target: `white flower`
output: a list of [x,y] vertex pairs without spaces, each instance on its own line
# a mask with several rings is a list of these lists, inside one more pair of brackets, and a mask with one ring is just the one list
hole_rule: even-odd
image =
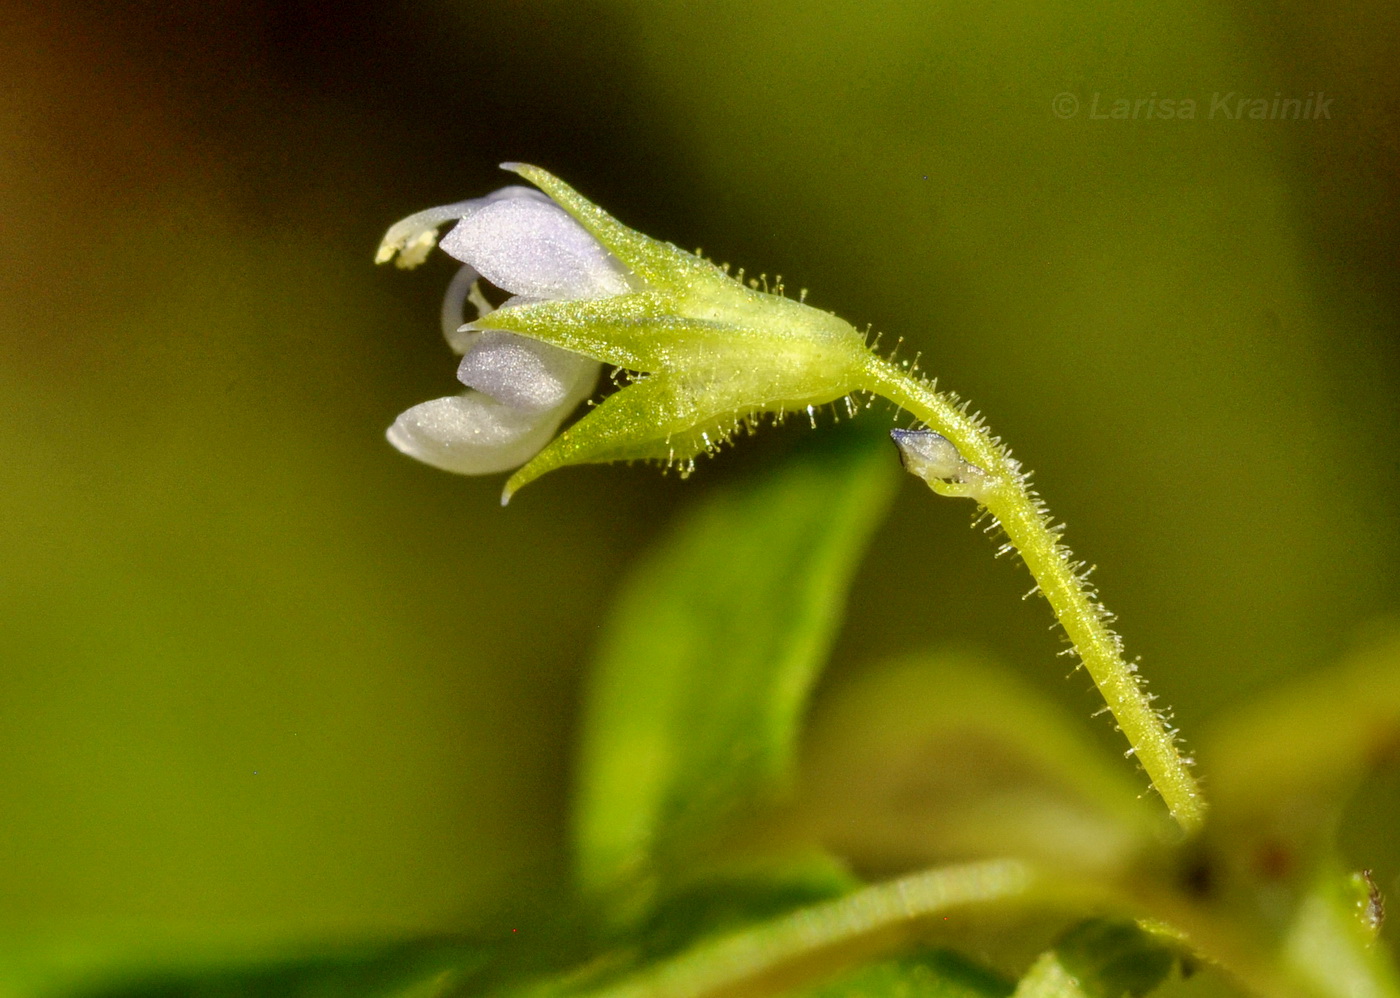
[[[809,413],[858,389],[880,372],[862,334],[834,315],[742,282],[707,260],[627,227],[550,173],[526,164],[502,164],[541,188],[509,187],[485,198],[427,210],[394,225],[384,239],[377,259],[413,266],[431,252],[439,226],[458,220],[441,247],[467,265],[450,284],[443,308],[445,334],[462,359],[458,377],[471,391],[415,407],[398,418],[388,437],[402,451],[441,468],[464,473],[488,473],[522,465],[504,485],[503,502],[522,486],[553,470],[586,462],[659,461],[688,473],[697,455],[714,452],[767,414]],[[558,436],[553,436],[565,416],[592,391],[600,363],[628,372],[618,389]],[[473,288],[479,275],[514,295],[494,312]],[[484,314],[463,326],[462,306],[470,299]]]
[[[512,295],[500,310],[543,302],[611,297],[636,291],[641,283],[579,223],[541,191],[512,185],[490,195],[416,213],[390,227],[379,248],[376,263],[398,258],[399,267],[416,267],[430,253],[442,224],[458,222],[441,241],[440,248],[465,264],[449,284],[442,308],[443,333],[454,351],[463,356],[456,375],[468,391],[416,405],[400,415],[387,433],[389,442],[403,453],[441,469],[464,474],[487,474],[517,468],[547,445],[566,416],[594,391],[600,364],[594,359],[522,335],[489,329],[490,306],[475,287],[479,276]],[[478,308],[478,321],[465,326],[464,305],[469,300]]]

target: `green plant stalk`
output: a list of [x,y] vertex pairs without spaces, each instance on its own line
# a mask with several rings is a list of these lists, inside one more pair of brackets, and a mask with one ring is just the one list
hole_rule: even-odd
[[[1152,707],[1092,591],[1006,448],[950,397],[897,364],[875,357],[863,335],[834,315],[738,281],[706,260],[627,228],[548,172],[523,164],[505,164],[549,194],[646,290],[614,287],[610,277],[602,297],[553,298],[497,310],[471,328],[524,335],[641,375],[553,440],[508,480],[502,500],[542,474],[571,464],[653,459],[688,468],[699,453],[710,453],[763,412],[807,411],[865,388],[896,402],[930,425],[958,450],[926,466],[921,476],[939,494],[975,497],[997,520],[1029,568],[1148,775],[1182,828],[1191,833],[1202,823],[1204,802],[1163,716]],[[390,229],[376,258],[414,265],[437,239],[436,227],[462,204],[411,216]],[[510,237],[528,246],[540,233],[522,230]]]
[[964,459],[986,475],[976,486],[931,478],[925,480],[939,494],[975,497],[996,520],[1022,558],[1065,631],[1134,753],[1178,825],[1189,834],[1200,828],[1205,814],[1205,800],[1166,720],[1152,705],[1134,666],[1124,659],[1121,639],[1108,627],[1109,615],[1095,597],[1043,505],[1029,488],[1025,475],[1007,449],[963,404],[893,362],[872,355],[867,363],[862,387],[901,406],[954,444]]
[[854,892],[846,896],[717,937],[654,968],[587,994],[587,998],[707,998],[740,994],[754,998],[783,993],[900,948],[908,942],[920,920],[965,908],[1034,898],[1042,892],[1056,898],[1055,884],[1046,884],[1029,865],[1013,859],[999,859],[934,869]]

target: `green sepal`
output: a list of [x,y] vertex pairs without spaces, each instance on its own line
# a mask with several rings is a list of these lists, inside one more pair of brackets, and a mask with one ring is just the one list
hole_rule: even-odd
[[503,500],[534,478],[564,465],[641,459],[683,463],[717,447],[764,412],[780,414],[826,404],[852,392],[861,384],[870,360],[864,337],[837,316],[740,282],[706,260],[628,228],[543,169],[521,164],[504,164],[545,191],[631,271],[635,291],[601,298],[514,304],[486,315],[472,327],[518,333],[646,377],[623,389],[551,444],[507,483]]
[[712,415],[701,418],[694,399],[688,399],[677,380],[655,375],[643,378],[606,399],[593,412],[561,434],[508,480],[502,494],[503,505],[524,485],[553,470],[573,464],[644,460],[688,461],[706,447],[707,434],[715,447],[721,440],[722,424]]
[[622,224],[605,211],[583,197],[565,182],[539,167],[520,163],[502,163],[503,168],[515,172],[541,189],[562,207],[635,274],[653,288],[681,291],[693,281],[723,272],[706,261],[673,245],[645,235]]
[[[780,416],[833,401],[847,393],[847,384],[818,377],[784,379],[769,368],[758,367],[739,370],[698,368],[679,374],[659,373],[643,376],[603,401],[590,413],[559,436],[507,481],[502,500],[504,505],[521,487],[553,470],[575,464],[649,460],[685,467],[699,454],[715,452],[741,432],[752,432],[761,413],[770,412]],[[810,394],[796,394],[805,388]]]
[[514,332],[636,372],[722,371],[736,378],[765,378],[776,383],[768,394],[841,396],[856,386],[868,355],[864,340],[849,324],[832,315],[780,296],[757,291],[720,274],[681,297],[653,290],[602,298],[513,305],[492,312],[472,327]]
[[737,333],[733,326],[720,322],[678,317],[672,300],[654,291],[605,298],[573,301],[552,301],[500,308],[473,326],[517,333],[632,371],[648,373],[676,369],[699,349],[722,346],[726,337]]

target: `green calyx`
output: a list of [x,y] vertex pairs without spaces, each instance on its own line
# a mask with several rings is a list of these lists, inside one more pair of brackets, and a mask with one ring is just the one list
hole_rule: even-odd
[[477,326],[517,333],[594,358],[630,373],[631,380],[543,449],[506,482],[503,502],[522,486],[548,472],[572,464],[659,459],[687,471],[698,454],[715,450],[741,430],[751,429],[764,413],[780,415],[832,402],[858,388],[870,356],[864,339],[851,325],[828,313],[742,283],[705,259],[627,228],[551,174],[533,166],[510,166],[547,193],[629,269],[637,291],[609,297],[519,305],[493,312]]

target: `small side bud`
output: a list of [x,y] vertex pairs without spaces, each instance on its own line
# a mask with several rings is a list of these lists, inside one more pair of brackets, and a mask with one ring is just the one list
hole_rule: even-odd
[[955,445],[945,437],[932,430],[891,429],[891,436],[899,451],[902,465],[913,474],[921,478],[954,479],[966,465]]
[[909,472],[929,484],[930,488],[942,495],[973,498],[980,501],[988,483],[985,471],[965,460],[952,442],[945,437],[931,430],[897,429],[891,430],[891,436],[899,452],[902,465]]

